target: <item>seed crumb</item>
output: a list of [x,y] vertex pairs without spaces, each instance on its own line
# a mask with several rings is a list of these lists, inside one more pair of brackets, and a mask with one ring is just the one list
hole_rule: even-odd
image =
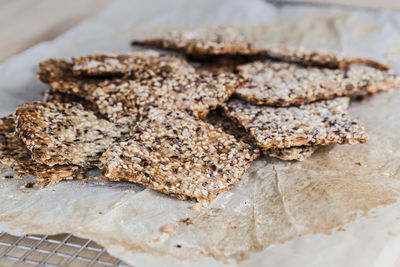
[[162,232],[167,233],[167,234],[172,232],[174,229],[174,225],[172,224],[168,224],[164,226],[163,225]]
[[180,223],[183,223],[187,225],[192,224],[193,224],[193,223],[189,217],[179,220]]
[[27,182],[29,183],[25,184],[25,188],[32,188],[33,187],[35,183],[31,182]]

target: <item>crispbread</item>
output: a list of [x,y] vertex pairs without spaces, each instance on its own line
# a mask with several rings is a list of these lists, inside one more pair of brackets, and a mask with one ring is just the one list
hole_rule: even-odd
[[136,40],[132,41],[132,45],[136,45],[163,49],[181,52],[185,54],[194,55],[198,54],[202,55],[206,54],[219,55],[250,55],[259,54],[260,51],[244,36],[235,28],[220,26],[215,28],[208,27],[193,31],[180,31],[178,30],[169,32],[166,37],[143,40]]
[[334,68],[346,68],[353,64],[361,64],[372,67],[377,69],[386,70],[390,69],[390,66],[384,63],[369,59],[354,57],[347,56],[336,52],[330,51],[331,52],[309,50],[305,48],[301,47],[291,47],[279,45],[280,46],[265,46],[259,49],[263,52],[261,52],[265,57],[287,62],[296,63],[307,66],[312,66]]
[[100,76],[128,76],[134,79],[137,78],[144,79],[156,76],[166,77],[180,73],[193,73],[195,70],[185,59],[179,56],[164,54],[154,51],[146,51],[142,52],[135,52],[122,54],[118,53],[110,54],[100,54],[73,58],[73,63],[72,70],[75,75]]
[[237,140],[232,136],[223,132],[209,124],[194,118],[181,111],[176,110],[172,111],[156,109],[151,109],[148,113],[148,118],[138,123],[132,132],[129,140],[112,146],[104,153],[101,159],[104,166],[103,174],[107,180],[126,180],[143,184],[151,188],[170,195],[180,199],[207,200],[212,200],[220,193],[229,189],[236,184],[258,154],[251,146]]
[[61,59],[49,59],[40,63],[40,70],[38,74],[38,79],[42,82],[50,85],[52,91],[78,96],[85,99],[88,99],[88,95],[98,87],[104,87],[110,84],[119,84],[126,81],[123,79],[116,78],[112,79],[108,79],[96,78],[89,79],[85,77],[75,76],[72,71],[73,64]]
[[81,166],[90,167],[97,166],[99,163],[98,159],[111,143],[115,141],[119,141],[123,133],[123,129],[105,120],[96,117],[93,112],[87,111],[79,104],[53,103],[36,102],[23,104],[17,108],[14,119],[16,123],[16,133],[26,145],[28,149],[32,152],[32,158],[37,162],[51,166],[58,164],[61,165],[68,165],[72,164]]
[[296,64],[266,60],[251,63],[244,65],[238,67],[239,73],[250,80],[241,88],[237,89],[235,93],[238,97],[254,104],[281,106],[298,105],[312,102],[317,100],[326,99],[353,94],[377,93],[388,90],[396,85],[400,85],[400,77],[389,71],[384,71],[363,65],[352,65],[345,69],[333,69],[310,67],[306,67]]
[[64,165],[62,166],[58,165],[51,167],[38,163],[31,158],[30,151],[26,148],[25,144],[18,139],[15,135],[15,126],[12,114],[8,116],[0,119],[0,162],[9,166],[15,171],[26,176],[31,175],[35,176],[37,184],[41,187],[56,183],[64,179],[70,179],[75,178],[80,179],[84,178],[84,173],[85,171],[82,167],[70,165]]
[[215,27],[209,27],[192,30],[180,31],[178,30],[172,31],[162,38],[156,38],[144,40],[135,40],[130,44],[175,51],[194,57],[211,56],[218,56],[223,55],[230,56],[234,55],[239,56],[246,56],[255,59],[271,58],[282,61],[294,62],[308,66],[320,66],[332,68],[345,68],[352,64],[364,64],[376,68],[384,70],[390,69],[388,65],[372,60],[345,56],[338,53],[332,52],[313,51],[302,48],[298,48],[282,46],[274,46],[268,45],[258,46],[253,43],[236,29],[232,27],[223,26]]
[[[213,74],[209,71],[194,72],[194,68],[190,66],[179,57],[171,56],[150,56],[145,57],[148,63],[138,66],[143,69],[128,78],[115,78],[111,79],[89,78],[81,76],[77,76],[72,73],[72,64],[62,60],[50,60],[42,62],[39,75],[39,80],[51,84],[51,91],[59,92],[77,96],[88,100],[96,105],[95,109],[112,121],[119,124],[123,121],[132,121],[150,106],[165,107],[181,109],[188,111],[194,116],[203,117],[212,109],[225,102],[244,81],[243,77],[230,73],[223,73]],[[148,68],[144,67],[152,62],[159,64]]]
[[76,95],[68,94],[55,91],[53,91],[49,89],[43,93],[43,102],[62,103],[78,103],[82,105],[86,110],[88,110],[92,111],[96,113],[96,115],[100,115],[95,104],[91,102],[90,101]]
[[[250,144],[253,148],[257,147],[256,141],[254,139],[247,131],[239,127],[228,118],[225,117],[220,114],[220,110],[215,110],[210,112],[205,119],[206,122],[212,124],[216,128],[220,129],[227,133],[233,135],[237,139],[244,142]],[[281,148],[269,149],[263,153],[269,156],[278,158],[282,160],[295,160],[302,161],[310,157],[313,153],[319,146],[301,146],[297,147]]]
[[285,148],[289,147],[336,144],[352,144],[365,143],[368,137],[363,127],[356,121],[351,119],[348,114],[349,99],[346,97],[342,97],[331,100],[326,100],[296,107],[281,107],[259,106],[248,103],[238,99],[231,100],[223,106],[225,114],[239,125],[247,130],[255,139],[258,146],[265,150],[279,148]]
[[156,107],[185,110],[192,115],[198,117],[205,117],[210,110],[215,108],[226,101],[234,92],[239,87],[243,84],[243,80],[240,76],[230,73],[222,73],[216,74],[202,73],[182,74],[160,80],[159,77],[140,81],[129,81],[118,86],[110,86],[96,89],[92,95],[92,100],[97,106],[100,112],[109,118],[113,122],[118,123],[121,117],[128,113],[134,118],[140,116],[145,116],[146,110],[150,107]]

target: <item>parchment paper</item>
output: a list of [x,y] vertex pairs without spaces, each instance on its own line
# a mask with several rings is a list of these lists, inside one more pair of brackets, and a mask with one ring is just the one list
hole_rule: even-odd
[[[368,144],[354,146],[340,145],[322,148],[307,161],[291,164],[266,157],[257,160],[234,189],[222,194],[213,201],[202,206],[189,201],[180,201],[135,184],[73,181],[63,182],[42,190],[22,188],[31,178],[19,180],[0,178],[0,230],[18,234],[28,233],[49,234],[69,232],[79,236],[92,239],[105,247],[112,254],[135,266],[148,266],[154,264],[165,266],[214,266],[219,265],[258,266],[400,266],[400,223],[400,204],[397,200],[400,194],[400,90],[394,90],[352,105],[350,114],[363,122],[370,136]],[[53,41],[41,44],[15,57],[0,65],[0,116],[14,111],[18,104],[41,99],[40,93],[47,88],[35,79],[38,61],[51,57],[69,57],[99,52],[130,51],[129,40],[147,35],[156,35],[176,27],[194,27],[207,24],[233,23],[260,42],[281,42],[315,48],[334,49],[351,55],[364,56],[390,61],[399,71],[400,41],[400,14],[378,12],[291,6],[275,7],[262,1],[221,0],[187,1],[183,0],[163,1],[116,1],[98,17],[79,26]],[[174,224],[174,230],[168,234],[160,231],[165,224]]]

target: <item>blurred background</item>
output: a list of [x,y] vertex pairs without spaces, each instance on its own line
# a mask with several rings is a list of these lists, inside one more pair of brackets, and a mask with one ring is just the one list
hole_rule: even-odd
[[[0,62],[40,42],[53,39],[64,32],[86,19],[96,15],[104,9],[112,0],[88,0],[76,1],[54,0],[0,0]],[[379,8],[396,11],[400,10],[400,0],[292,0],[288,1],[282,0],[271,0],[267,2],[272,2],[278,4],[306,4],[329,5],[341,5],[346,8],[354,6],[365,8]]]

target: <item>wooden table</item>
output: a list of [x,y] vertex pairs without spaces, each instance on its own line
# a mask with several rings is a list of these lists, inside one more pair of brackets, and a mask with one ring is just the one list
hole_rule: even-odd
[[97,14],[106,7],[110,0],[88,0],[76,1],[54,0],[0,0],[0,62],[40,42],[53,39],[62,33],[73,27],[84,20]]
[[[112,0],[88,0],[76,1],[54,0],[0,0],[0,62],[40,42],[53,39],[67,30],[73,27],[82,21],[88,18],[96,15],[109,4]],[[384,8],[392,10],[400,10],[400,0],[288,0],[269,0],[272,2],[310,2],[308,3],[351,5],[373,8]]]

